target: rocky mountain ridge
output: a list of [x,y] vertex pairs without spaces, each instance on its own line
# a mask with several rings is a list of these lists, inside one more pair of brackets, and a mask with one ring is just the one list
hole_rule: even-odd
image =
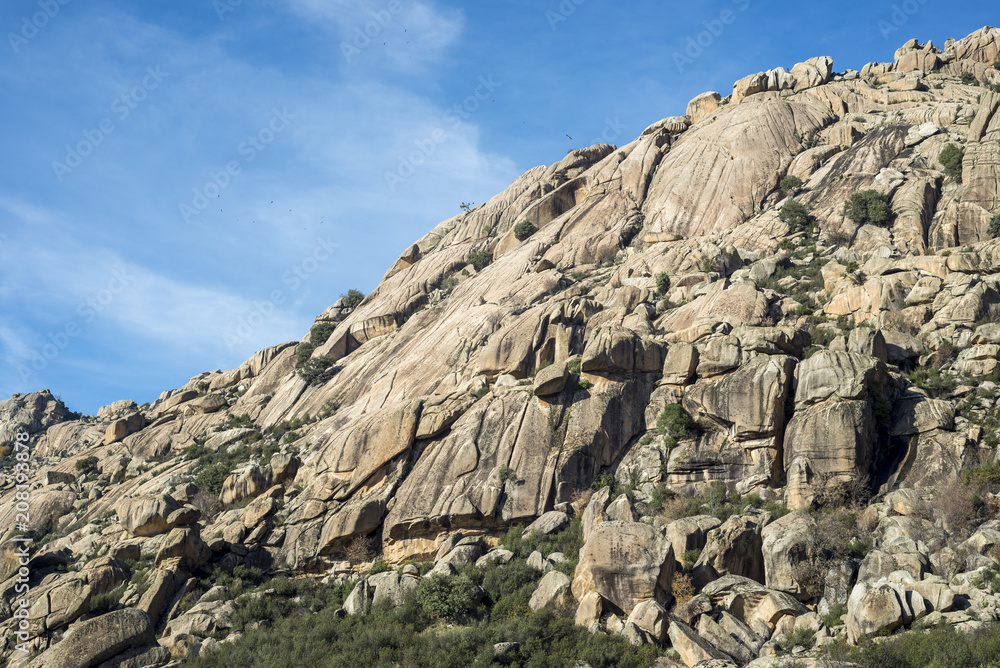
[[[33,555],[29,624],[33,659],[13,651],[9,665],[96,665],[129,652],[156,666],[200,652],[207,632],[226,628],[224,604],[180,605],[199,571],[238,568],[347,581],[378,554],[388,564],[428,561],[437,573],[480,560],[512,559],[496,542],[514,526],[558,533],[575,517],[583,542],[569,575],[555,568],[561,558],[537,554],[539,609],[559,598],[585,627],[671,647],[688,666],[707,659],[748,665],[801,626],[828,640],[896,630],[931,614],[965,628],[1000,618],[1000,601],[972,584],[998,569],[996,386],[1000,374],[1000,178],[1000,29],[984,28],[940,48],[910,40],[887,62],[837,74],[828,56],[742,78],[726,98],[710,91],[691,100],[686,115],[662,119],[626,146],[597,145],[573,151],[552,166],[532,168],[494,198],[445,221],[403,252],[371,295],[332,304],[300,342],[267,347],[236,369],[201,374],[146,406],[125,399],[80,418],[45,391],[0,401],[0,443],[27,431],[32,441],[31,533],[46,543]],[[847,503],[864,519],[871,545],[850,555],[818,541],[815,510]],[[418,573],[363,578],[343,607],[359,613],[369,600],[402,597]],[[974,510],[963,523],[941,508],[941,490],[968,491],[969,472],[978,474]],[[5,637],[19,628],[14,605],[18,563],[9,549],[0,612]],[[82,638],[103,624],[124,630],[120,640],[77,660]],[[16,482],[9,469],[0,500],[0,526],[14,526]],[[844,206],[867,192],[885,211],[855,213]],[[125,586],[112,610],[94,615],[90,601]],[[699,593],[673,609],[678,573]],[[834,629],[820,619],[843,605],[847,623]],[[127,582],[146,560],[146,589]],[[941,161],[949,145],[960,153],[956,167]],[[683,498],[707,500],[686,516]],[[865,539],[859,524],[844,541]],[[740,507],[723,520],[716,510]]]

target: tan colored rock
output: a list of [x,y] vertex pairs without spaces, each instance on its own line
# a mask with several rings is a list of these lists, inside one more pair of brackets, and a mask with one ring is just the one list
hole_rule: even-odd
[[708,532],[705,545],[696,566],[709,566],[720,576],[731,574],[749,578],[761,583],[765,582],[765,567],[762,549],[761,527],[753,518],[742,516],[732,516],[720,526]]
[[198,397],[198,392],[194,390],[177,392],[156,405],[154,409],[155,414],[162,415],[167,413],[175,409],[181,404],[188,402]]
[[795,362],[792,357],[760,355],[735,371],[719,379],[713,378],[698,381],[686,391],[683,404],[685,409],[700,426],[728,433],[737,441],[762,438],[775,435],[784,422],[784,411],[785,401],[790,389]]
[[165,494],[133,497],[121,500],[115,507],[115,511],[118,515],[120,524],[133,536],[151,536],[169,531],[172,527],[168,520],[169,515],[182,507],[173,497]]
[[671,580],[674,569],[672,546],[651,526],[635,522],[610,521],[598,525],[582,548],[572,587],[574,596],[578,601],[591,592],[596,592],[627,614],[641,601],[651,599],[667,602],[671,599]]
[[256,497],[268,488],[268,482],[265,470],[255,463],[251,464],[242,467],[228,476],[224,482],[219,498],[223,504],[231,504],[236,503],[244,499]]
[[712,516],[706,515],[699,515],[676,520],[667,525],[665,532],[667,538],[671,543],[675,559],[680,564],[686,553],[692,550],[700,550],[704,548],[708,533],[722,524],[720,520]]
[[845,621],[848,641],[852,644],[857,644],[863,637],[882,632],[891,632],[903,625],[905,616],[899,595],[895,588],[888,584],[874,585],[859,582],[852,591],[848,601],[848,614]]
[[698,351],[696,347],[686,342],[677,342],[670,345],[666,354],[662,371],[662,383],[678,385],[686,385],[694,376],[698,363]]
[[211,553],[207,545],[201,538],[198,530],[190,528],[174,528],[164,539],[156,555],[155,564],[159,566],[168,561],[175,563],[182,569],[189,571],[195,570],[207,563]]
[[628,617],[628,622],[632,623],[648,637],[658,644],[662,644],[667,639],[670,622],[667,612],[663,606],[654,600],[646,600],[636,605]]
[[120,654],[134,647],[140,647],[154,643],[153,627],[148,616],[140,610],[125,607],[73,625],[61,640],[28,664],[28,668],[88,668]]
[[922,395],[915,394],[902,396],[894,405],[892,417],[892,424],[889,431],[890,435],[895,436],[914,435],[940,429],[948,431],[953,431],[955,424],[955,410],[950,402],[928,398]]
[[579,605],[575,614],[575,624],[589,628],[600,621],[601,616],[603,609],[603,600],[599,593],[592,591],[585,594]]
[[28,621],[32,635],[46,635],[71,623],[89,611],[93,588],[81,579],[73,578],[58,583],[39,594],[29,608]]
[[589,340],[584,350],[582,362],[583,371],[594,372],[627,373],[632,371],[645,372],[657,372],[662,369],[664,352],[662,345],[625,328],[609,327],[600,330]]
[[844,400],[865,398],[867,390],[869,382],[880,382],[885,372],[876,359],[860,354],[821,350],[798,365],[798,382],[795,395],[797,409],[834,397]]
[[183,410],[184,413],[193,415],[213,413],[229,405],[223,394],[219,393],[212,393],[201,396],[186,403]]
[[533,389],[536,396],[546,396],[560,393],[565,387],[570,375],[567,364],[564,362],[549,366],[536,373]]
[[691,123],[696,123],[710,115],[720,107],[721,101],[721,97],[719,93],[713,91],[700,94],[694,98],[688,103],[686,113],[691,119]]
[[707,377],[716,376],[733,370],[740,366],[742,359],[742,351],[739,339],[733,336],[711,337],[699,351],[697,373],[699,377]]
[[794,66],[789,74],[795,79],[794,88],[796,92],[823,85],[831,79],[833,58],[826,56],[819,56],[807,60]]
[[529,600],[529,608],[533,611],[537,612],[551,605],[558,607],[567,606],[572,599],[571,585],[573,580],[559,571],[551,570],[542,577],[536,589]]
[[821,595],[823,591],[818,591],[811,587],[812,583],[801,582],[796,567],[803,563],[807,564],[815,558],[815,550],[813,534],[816,521],[806,513],[791,513],[767,525],[762,531],[762,551],[764,558],[766,584],[768,588],[789,593],[803,600]]
[[693,629],[684,624],[677,622],[672,622],[669,628],[669,637],[671,645],[688,667],[692,667],[701,662],[706,662],[714,660],[727,660],[732,658],[712,645],[709,641],[703,638]]
[[104,445],[109,445],[121,441],[127,436],[137,432],[142,429],[145,424],[145,418],[139,413],[135,413],[127,417],[116,420],[109,425],[105,434]]

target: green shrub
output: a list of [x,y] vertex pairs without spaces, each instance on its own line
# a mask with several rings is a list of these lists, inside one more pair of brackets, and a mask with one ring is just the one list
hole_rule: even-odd
[[973,72],[967,71],[963,71],[960,77],[961,83],[967,85],[978,85],[979,81]]
[[799,628],[786,635],[778,641],[778,647],[783,652],[788,652],[797,647],[803,647],[807,649],[813,646],[815,635],[815,631],[803,628]]
[[910,383],[920,388],[926,390],[933,398],[947,394],[955,389],[956,384],[954,378],[947,374],[941,372],[939,368],[935,367],[920,367],[913,370],[909,375]]
[[865,190],[852,195],[844,207],[844,215],[858,224],[870,223],[885,226],[891,219],[892,213],[888,198],[874,190]]
[[519,241],[523,241],[535,233],[537,229],[533,224],[526,220],[517,224],[514,228],[514,236]]
[[224,482],[231,472],[232,468],[228,463],[219,462],[202,467],[194,481],[195,486],[202,490],[206,491],[218,496],[221,492]]
[[991,237],[995,238],[1000,237],[1000,214],[993,216],[989,224],[988,230]]
[[327,342],[336,327],[335,323],[323,321],[325,322],[315,324],[310,330],[310,339],[309,343],[315,348],[320,346]]
[[599,490],[605,487],[610,487],[613,491],[615,483],[614,476],[607,472],[599,474],[592,483],[590,487],[594,490]]
[[96,456],[89,456],[80,460],[75,463],[75,467],[77,471],[84,471],[89,470],[95,467],[99,460]]
[[801,178],[793,175],[787,175],[781,179],[779,186],[782,192],[788,192],[800,189],[804,184]]
[[477,272],[483,269],[491,263],[493,259],[491,253],[484,249],[481,249],[470,252],[467,258],[467,262],[473,266]]
[[[666,295],[670,287],[670,280],[669,276],[666,272],[662,272],[656,276],[656,283],[658,294],[662,295]],[[996,218],[1000,219],[1000,215]]]
[[361,291],[354,289],[350,289],[345,295],[341,295],[340,299],[342,308],[353,309],[359,306],[364,300],[365,296]]
[[679,404],[667,404],[657,420],[657,430],[664,435],[665,446],[670,449],[676,446],[677,440],[683,437],[693,425],[693,420],[683,407]]
[[831,628],[841,625],[843,622],[843,617],[847,612],[847,606],[838,602],[833,604],[830,608],[828,612],[823,618],[823,622],[826,627]]
[[879,426],[884,427],[888,427],[890,422],[891,412],[888,403],[884,397],[882,390],[874,381],[869,381],[867,388],[869,396],[872,401],[872,407],[874,416]]
[[785,203],[779,212],[779,217],[781,221],[788,225],[791,231],[796,232],[809,228],[810,216],[805,206],[793,199]]
[[949,144],[939,153],[938,161],[944,168],[945,173],[961,182],[962,174],[962,166],[964,155],[964,150],[953,144]]
[[439,575],[432,575],[421,580],[416,592],[416,598],[423,612],[431,617],[439,619],[456,619],[464,617],[472,613],[477,607],[476,586],[469,577],[462,575],[451,577]]
[[492,564],[486,567],[481,586],[485,591],[491,606],[490,615],[491,621],[526,615],[530,613],[528,602],[542,574],[522,560],[513,560],[505,565]]
[[829,651],[830,657],[836,661],[848,660],[860,668],[880,668],[888,666],[894,668],[986,668],[1000,664],[1000,626],[994,623],[985,625],[968,633],[958,631],[953,625],[942,623],[924,632],[904,633],[889,638],[865,639],[856,649],[840,644],[833,645]]
[[314,358],[310,358],[296,370],[297,374],[306,381],[308,385],[322,384],[328,381],[339,372],[340,367],[336,365],[336,358],[329,355],[324,355]]
[[515,470],[507,466],[502,466],[498,471],[498,480],[500,485],[503,486],[507,480],[517,481],[516,473]]

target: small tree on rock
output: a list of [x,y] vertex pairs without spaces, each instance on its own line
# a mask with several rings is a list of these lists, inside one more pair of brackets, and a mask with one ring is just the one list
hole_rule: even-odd
[[853,194],[845,204],[844,215],[856,223],[861,224],[871,223],[876,225],[885,226],[892,219],[892,211],[887,197],[874,190],[866,190]]

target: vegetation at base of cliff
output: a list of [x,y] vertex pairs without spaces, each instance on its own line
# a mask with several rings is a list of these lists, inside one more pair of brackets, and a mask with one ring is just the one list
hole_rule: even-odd
[[986,668],[1000,665],[1000,625],[990,624],[969,633],[958,632],[952,625],[942,624],[923,632],[912,632],[889,638],[869,639],[854,649],[841,642],[832,645],[826,653],[833,661],[848,661],[860,668]]
[[678,496],[667,488],[662,486],[653,494],[652,509],[660,511],[667,518],[671,520],[700,515],[711,515],[723,521],[734,515],[746,514],[748,510],[759,509],[768,512],[776,519],[788,514],[789,509],[776,501],[767,502],[758,494],[753,492],[745,496],[728,492],[725,483],[717,481],[705,487],[699,494],[691,496]]
[[[225,597],[236,599],[232,630],[244,633],[236,642],[222,644],[217,651],[204,654],[189,664],[198,668],[273,668],[289,666],[405,666],[409,667],[496,666],[571,666],[583,660],[595,668],[636,668],[649,666],[665,650],[652,646],[633,647],[622,635],[593,634],[574,623],[572,606],[532,612],[527,605],[543,573],[527,565],[522,557],[537,549],[544,554],[561,550],[575,558],[581,544],[580,520],[575,520],[566,530],[547,536],[537,534],[521,539],[522,527],[512,527],[502,542],[518,555],[507,565],[463,566],[457,576],[426,576],[400,606],[376,605],[362,615],[338,617],[336,613],[355,585],[351,582],[336,586],[319,584],[308,578],[276,578],[260,585],[255,593],[245,593],[243,582],[231,581]],[[493,645],[506,641],[520,645],[498,656]],[[231,631],[212,634],[221,640]]]

